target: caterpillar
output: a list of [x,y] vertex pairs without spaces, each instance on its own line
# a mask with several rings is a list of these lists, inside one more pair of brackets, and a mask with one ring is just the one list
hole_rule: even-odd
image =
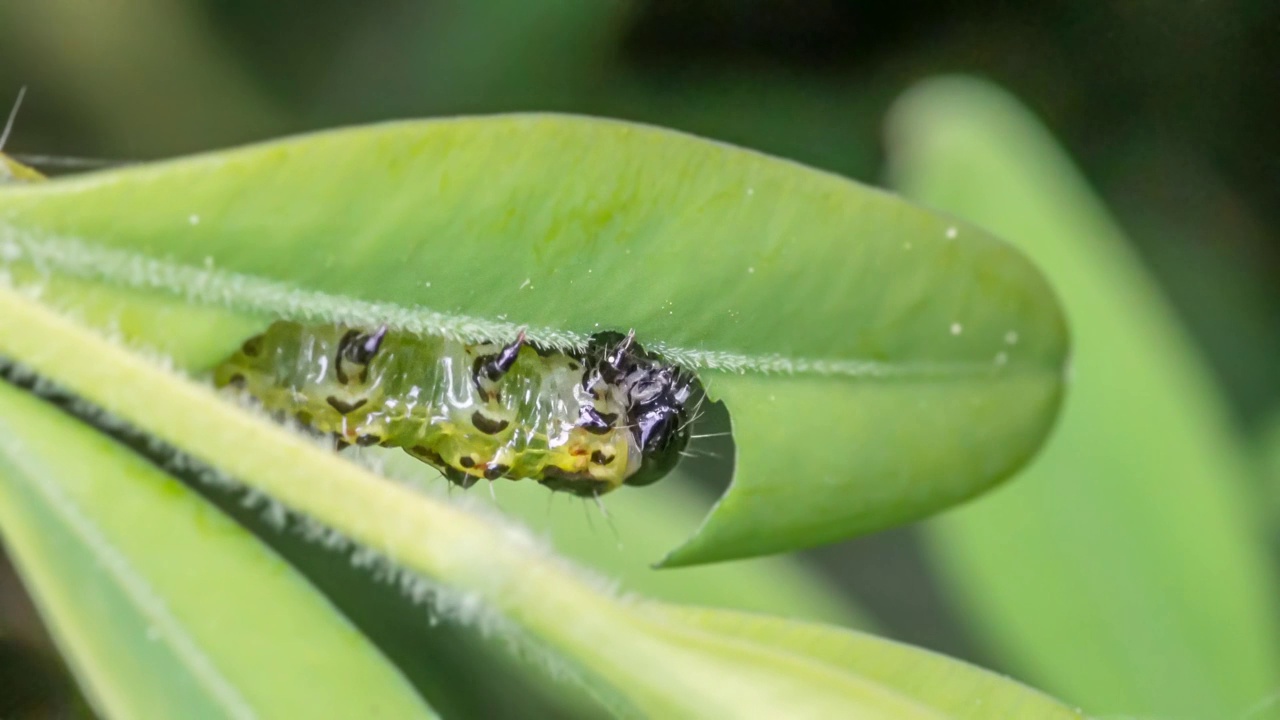
[[657,482],[675,467],[689,440],[689,399],[701,391],[694,375],[645,351],[630,333],[604,332],[593,335],[582,351],[559,351],[528,342],[523,331],[509,344],[465,342],[389,329],[276,321],[262,334],[252,337],[214,370],[215,385],[248,394],[268,411],[293,418],[312,431],[333,436],[339,449],[350,445],[396,447],[438,469],[450,481],[467,489],[480,479],[532,479],[553,490],[591,498],[624,485],[639,486]]

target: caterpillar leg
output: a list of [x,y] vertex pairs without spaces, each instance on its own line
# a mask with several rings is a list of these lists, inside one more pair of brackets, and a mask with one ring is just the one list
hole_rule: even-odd
[[556,466],[548,466],[544,471],[543,477],[537,480],[540,484],[553,491],[567,492],[584,498],[598,497],[615,489],[618,485],[607,481],[595,479],[586,474],[567,472]]
[[375,434],[366,434],[356,435],[353,443],[349,437],[334,433],[332,436],[334,443],[334,450],[340,452],[353,445],[361,447],[367,447],[382,444],[384,439],[379,435]]
[[475,476],[461,471],[451,467],[447,467],[442,473],[449,481],[465,489],[472,487],[480,479]]
[[450,482],[467,490],[477,482],[479,478],[449,465],[440,454],[429,448],[421,445],[404,448],[405,452],[417,459],[427,463],[434,467]]

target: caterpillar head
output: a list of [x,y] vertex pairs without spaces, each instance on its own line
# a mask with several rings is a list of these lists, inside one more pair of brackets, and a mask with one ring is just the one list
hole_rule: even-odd
[[676,465],[689,440],[688,401],[695,391],[696,379],[678,367],[671,365],[648,353],[634,341],[634,335],[605,332],[593,336],[586,352],[598,376],[616,388],[626,407],[626,424],[641,455],[641,466],[624,480],[625,484],[635,486],[648,485],[667,475]]

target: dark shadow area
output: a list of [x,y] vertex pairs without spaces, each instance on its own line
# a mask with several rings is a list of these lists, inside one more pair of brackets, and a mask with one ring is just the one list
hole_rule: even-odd
[[706,400],[704,396],[693,401],[696,411],[696,415],[690,426],[691,440],[680,463],[681,472],[695,479],[694,485],[710,499],[718,498],[729,488],[735,468],[736,446],[733,439],[730,413],[723,402]]
[[918,530],[913,525],[888,530],[841,543],[805,551],[800,555],[836,580],[837,584],[875,618],[883,634],[894,639],[975,663],[987,668],[999,670],[999,664],[981,652],[964,629],[955,610],[948,602],[928,564]]
[[72,717],[67,697],[70,690],[67,677],[57,663],[44,653],[13,640],[0,638],[0,717],[17,720],[41,718]]
[[30,720],[60,718],[90,718],[95,717],[79,693],[42,623],[31,598],[27,595],[4,547],[0,543],[0,718],[7,720]]

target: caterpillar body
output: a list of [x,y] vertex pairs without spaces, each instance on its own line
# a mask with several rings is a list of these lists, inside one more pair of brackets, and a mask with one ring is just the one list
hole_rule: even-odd
[[282,320],[248,340],[215,370],[215,385],[240,389],[272,412],[288,415],[315,432],[333,435],[340,448],[349,445],[398,447],[439,469],[452,482],[468,488],[480,479],[531,478],[549,488],[590,498],[625,485],[647,485],[673,470],[689,440],[689,400],[699,389],[695,376],[644,351],[631,334],[597,333],[582,351],[551,350],[526,341],[523,332],[512,344],[475,344],[381,328],[301,324]]

